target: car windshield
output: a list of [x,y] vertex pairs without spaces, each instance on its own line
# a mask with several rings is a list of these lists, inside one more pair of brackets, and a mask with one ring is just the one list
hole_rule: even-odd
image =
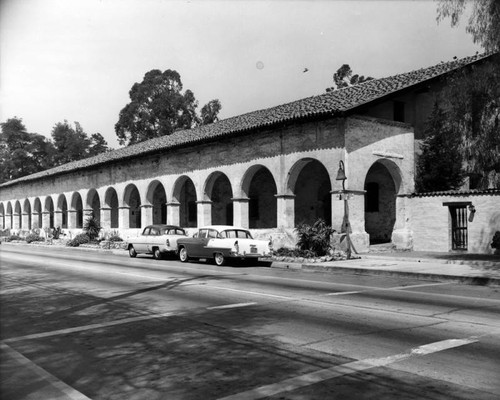
[[225,230],[220,233],[221,238],[245,238],[252,239],[252,237],[249,231],[243,230]]
[[161,233],[163,235],[185,235],[185,231],[183,229],[177,228],[162,228]]

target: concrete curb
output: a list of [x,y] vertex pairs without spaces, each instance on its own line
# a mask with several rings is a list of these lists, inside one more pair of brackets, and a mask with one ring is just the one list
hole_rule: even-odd
[[480,260],[470,260],[448,259],[444,259],[424,257],[387,256],[380,255],[364,254],[359,255],[362,259],[387,260],[410,262],[425,263],[443,264],[466,265],[482,267],[496,267],[500,268],[500,261]]
[[486,286],[500,286],[500,278],[474,275],[455,275],[423,272],[381,269],[376,267],[372,268],[354,267],[335,265],[322,265],[321,263],[309,264],[305,264],[286,262],[279,262],[275,261],[270,267],[293,270],[298,270],[310,272],[335,273],[348,273],[356,275],[370,275],[393,276],[405,277],[426,280],[433,280],[446,281],[464,284]]

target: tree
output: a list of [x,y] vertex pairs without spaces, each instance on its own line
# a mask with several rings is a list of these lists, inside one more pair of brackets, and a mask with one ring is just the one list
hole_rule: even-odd
[[441,102],[447,110],[448,123],[452,129],[452,133],[460,142],[459,150],[461,154],[461,158],[465,163],[465,171],[471,178],[472,186],[480,188],[500,187],[499,175],[500,171],[500,128],[499,124],[500,112],[500,69],[497,61],[492,60],[481,65],[473,66],[468,70],[460,70],[448,78],[446,86],[440,95]]
[[353,75],[353,72],[351,68],[348,64],[344,64],[333,74],[334,87],[327,88],[326,91],[328,92],[351,86],[352,86],[374,79],[371,77],[366,77],[362,75],[356,74]]
[[[115,129],[120,145],[131,145],[145,140],[170,134],[177,130],[191,128],[203,122],[196,114],[198,103],[192,91],[186,90],[183,95],[182,91],[183,87],[180,75],[177,71],[169,69],[163,72],[159,70],[152,70],[146,73],[141,83],[135,83],[129,92],[130,102],[120,112],[118,121],[115,125]],[[211,116],[212,120],[216,120],[217,114]]]
[[19,178],[23,176],[35,173],[50,167],[54,150],[53,144],[46,138],[42,135],[27,132],[21,118],[14,117],[1,124],[0,145],[0,183]]
[[425,138],[422,144],[422,153],[417,162],[416,187],[417,192],[441,191],[455,189],[459,188],[462,184],[464,177],[462,169],[462,158],[459,150],[460,142],[459,138],[454,134],[452,128],[449,123],[449,118],[436,102],[427,122],[427,127],[425,133]]
[[78,122],[75,122],[75,129],[66,120],[56,124],[52,130],[51,134],[55,149],[53,160],[53,166],[59,165],[96,155],[109,150],[107,143],[100,133],[93,134],[89,137]]
[[219,113],[221,108],[222,108],[221,104],[219,100],[215,99],[216,100],[212,100],[201,108],[201,124],[204,125],[212,123],[218,121],[218,113]]
[[478,43],[482,45],[486,51],[494,51],[500,49],[500,2],[497,0],[482,0],[478,1],[456,0],[439,0],[437,12],[438,14],[437,18],[438,22],[449,18],[452,26],[458,25],[461,17],[465,12],[467,4],[471,4],[472,8],[472,12],[467,23],[466,31],[473,36],[474,43]]

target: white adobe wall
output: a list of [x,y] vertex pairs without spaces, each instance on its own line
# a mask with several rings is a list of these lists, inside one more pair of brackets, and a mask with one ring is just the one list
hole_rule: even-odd
[[468,253],[492,254],[494,250],[490,245],[495,231],[500,231],[500,193],[493,194],[473,194],[438,196],[414,197],[407,200],[410,208],[413,243],[413,250],[418,251],[448,252],[452,249],[451,240],[451,225],[449,208],[442,203],[459,202],[471,202],[476,210],[473,221],[468,223]]

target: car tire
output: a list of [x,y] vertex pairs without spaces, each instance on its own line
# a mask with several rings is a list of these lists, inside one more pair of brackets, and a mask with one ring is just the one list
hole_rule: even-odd
[[132,259],[133,258],[137,257],[137,253],[134,248],[133,246],[129,246],[129,255]]
[[185,247],[181,247],[179,250],[179,260],[184,263],[189,261],[189,259],[187,251]]
[[153,251],[153,258],[156,260],[161,260],[163,258],[162,255],[162,254],[159,248],[155,248]]
[[226,260],[223,254],[219,252],[214,254],[214,261],[217,266],[221,266],[225,265]]

